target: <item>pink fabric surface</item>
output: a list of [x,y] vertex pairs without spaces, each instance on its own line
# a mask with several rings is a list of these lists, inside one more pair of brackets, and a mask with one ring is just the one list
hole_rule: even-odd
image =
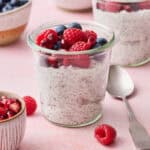
[[[28,117],[27,122],[26,133],[19,150],[98,150],[102,149],[107,150],[135,150],[134,145],[128,131],[128,122],[127,115],[125,107],[122,102],[113,99],[107,93],[104,105],[104,109],[103,118],[97,123],[93,125],[87,127],[76,129],[71,129],[59,127],[54,125],[50,123],[41,116],[40,111],[40,104],[38,110],[34,116]],[[72,13],[66,12],[55,7],[55,5],[51,1],[43,0],[33,0],[33,7],[29,25],[25,33],[20,40],[16,43],[12,45],[5,47],[0,47],[0,90],[4,90],[13,92],[17,93],[22,96],[26,95],[30,95],[36,97],[38,101],[38,96],[33,65],[33,60],[32,53],[31,49],[27,46],[26,42],[26,33],[31,31],[34,28],[43,23],[53,21],[59,20],[63,20],[92,19],[92,12],[82,13]],[[150,133],[150,116],[149,118],[150,110],[150,63],[142,67],[127,69],[130,74],[134,80],[137,91],[135,95],[130,98],[130,103],[133,108],[135,113],[138,118],[149,131]],[[118,135],[116,141],[113,145],[105,147],[98,143],[94,137],[94,129],[97,125],[103,123],[107,123],[115,127]]]

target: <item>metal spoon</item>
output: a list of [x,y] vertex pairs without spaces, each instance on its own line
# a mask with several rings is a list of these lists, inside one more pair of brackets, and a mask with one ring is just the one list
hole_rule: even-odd
[[131,95],[134,91],[134,84],[128,73],[122,68],[114,65],[110,67],[109,79],[108,80],[107,90],[113,97],[117,98],[121,98],[126,106],[128,112],[129,122],[129,130],[135,145],[137,149],[144,150],[150,150],[150,136],[149,136],[147,131],[146,130],[137,120],[132,109],[127,100],[127,97]]

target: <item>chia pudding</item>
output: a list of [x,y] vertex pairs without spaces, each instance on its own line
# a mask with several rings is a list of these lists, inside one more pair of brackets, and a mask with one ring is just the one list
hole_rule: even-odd
[[[86,23],[75,23],[60,25],[53,27],[49,26],[48,29],[38,31],[34,31],[31,35],[32,41],[28,41],[30,46],[38,51],[34,51],[35,61],[35,65],[42,109],[43,115],[50,121],[59,125],[67,127],[79,127],[88,125],[97,121],[101,117],[102,113],[102,100],[104,100],[107,83],[110,61],[110,57],[111,47],[114,40],[114,34],[108,29],[96,23]],[[38,48],[37,50],[36,47],[32,47],[34,43]]]
[[94,61],[91,67],[87,69],[83,69],[75,67],[70,66],[66,67],[63,66],[58,69],[52,68],[48,68],[37,66],[37,72],[40,90],[40,96],[42,107],[42,111],[47,118],[53,122],[56,122],[60,124],[76,125],[86,123],[98,117],[102,111],[102,100],[104,99],[107,82],[108,70],[109,65],[106,63],[102,63]]
[[150,1],[142,0],[133,0],[135,1],[127,0],[114,0],[110,1],[106,0],[102,1],[103,0],[93,0],[93,8],[95,20],[102,23],[103,24],[108,26],[114,30],[116,35],[117,39],[116,43],[112,50],[112,56],[111,60],[112,64],[127,65],[135,66],[143,64],[149,61],[150,59],[150,29],[149,31],[150,25]]

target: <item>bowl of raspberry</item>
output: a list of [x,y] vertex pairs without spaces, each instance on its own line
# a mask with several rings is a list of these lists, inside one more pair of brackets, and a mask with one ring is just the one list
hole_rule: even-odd
[[32,32],[28,37],[28,42],[29,46],[33,49],[33,53],[35,57],[35,67],[39,88],[39,92],[43,115],[50,121],[58,125],[69,127],[80,127],[92,124],[102,117],[102,104],[105,94],[108,76],[110,60],[111,49],[115,38],[113,32],[108,28],[98,24],[94,22],[86,21],[78,22],[55,24],[48,23],[39,27]]
[[28,23],[32,2],[32,0],[0,0],[0,46],[7,45],[15,42],[16,41],[17,41],[24,31]]
[[0,91],[0,149],[3,150],[14,150],[18,149],[21,142],[24,136],[26,120],[26,116],[25,105],[24,101],[20,97],[15,94],[7,92]]
[[98,0],[93,0],[93,7],[94,17],[96,21],[110,27],[115,33],[116,37],[118,41],[115,45],[112,50],[112,56],[111,60],[112,64],[116,65],[129,66],[134,67],[142,65],[150,61],[150,33],[149,29],[150,25],[150,1],[148,0],[102,0],[96,1]]

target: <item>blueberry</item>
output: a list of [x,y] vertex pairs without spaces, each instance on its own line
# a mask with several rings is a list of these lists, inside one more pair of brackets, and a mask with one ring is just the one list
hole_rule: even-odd
[[19,0],[10,0],[10,4],[13,6],[17,6],[16,5],[18,1]]
[[0,6],[3,5],[3,0],[0,0]]
[[11,0],[2,0],[3,3],[7,3]]
[[20,4],[20,6],[21,6],[27,3],[29,1],[27,0],[19,0]]
[[81,29],[82,31],[82,26],[78,23],[76,22],[74,22],[70,24],[69,23],[68,28],[74,28]]
[[62,35],[65,29],[66,30],[67,29],[66,26],[62,25],[59,25],[55,27],[55,29],[58,35]]
[[107,42],[108,41],[104,38],[98,38],[96,41],[96,43],[98,43],[102,46],[106,44]]
[[93,48],[97,48],[101,46],[99,43],[96,43],[93,47]]
[[104,38],[98,38],[96,41],[96,43],[93,48],[97,48],[106,44],[107,42],[108,41]]
[[58,42],[54,45],[53,49],[55,50],[59,50],[61,47],[61,41],[56,41]]
[[2,12],[6,12],[12,10],[14,8],[8,3],[2,8]]

